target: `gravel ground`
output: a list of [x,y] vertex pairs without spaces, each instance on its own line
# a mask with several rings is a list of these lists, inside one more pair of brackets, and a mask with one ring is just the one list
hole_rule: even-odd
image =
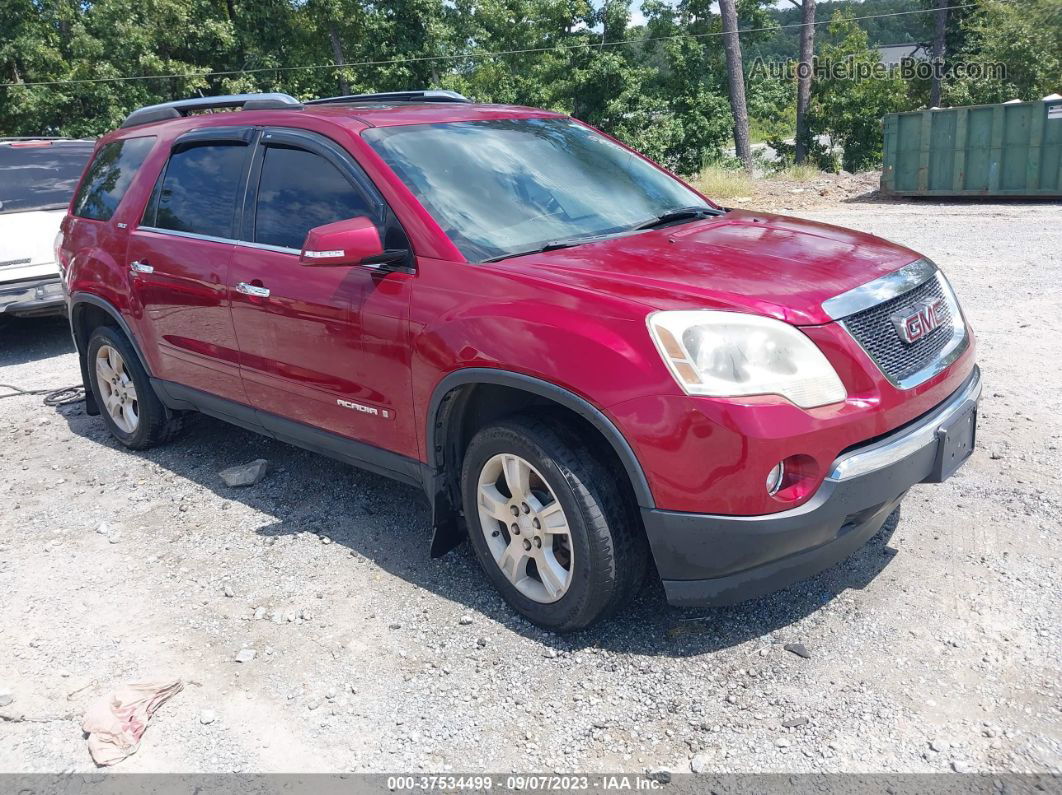
[[[852,203],[807,212],[808,216],[874,232],[926,252],[946,268],[978,333],[986,385],[977,453],[948,484],[915,487],[895,520],[855,556],[812,580],[772,596],[732,608],[686,611],[668,608],[654,584],[621,616],[578,636],[552,637],[514,616],[486,583],[466,547],[437,562],[429,559],[430,509],[418,491],[202,417],[171,446],[140,454],[122,450],[80,406],[45,408],[37,396],[0,400],[0,493],[0,771],[87,771],[93,769],[78,722],[90,700],[124,681],[181,676],[187,687],[158,711],[138,753],[119,765],[122,771],[643,771],[649,768],[738,772],[1061,771],[1062,763],[1059,446],[1062,439],[1062,311],[1062,227],[1058,204]],[[11,322],[1,330],[0,381],[31,389],[77,383],[77,364],[62,321]],[[271,473],[255,487],[227,488],[218,471],[259,458],[271,461]],[[793,642],[807,647],[807,659],[783,649]],[[257,652],[249,663],[235,660],[245,648]]]

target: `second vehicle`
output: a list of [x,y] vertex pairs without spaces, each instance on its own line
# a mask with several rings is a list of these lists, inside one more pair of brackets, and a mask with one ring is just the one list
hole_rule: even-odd
[[94,150],[94,142],[81,140],[0,138],[0,314],[27,316],[61,313],[65,308],[65,299],[56,262],[56,240],[60,225],[85,165]]

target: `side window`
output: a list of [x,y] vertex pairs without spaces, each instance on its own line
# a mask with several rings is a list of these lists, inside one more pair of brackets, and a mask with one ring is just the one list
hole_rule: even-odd
[[137,172],[155,143],[155,136],[119,140],[106,144],[97,152],[87,170],[74,202],[73,215],[104,222],[112,217]]
[[341,220],[372,214],[373,210],[365,197],[334,165],[318,155],[304,150],[270,145],[265,151],[257,198],[254,237],[254,242],[293,249],[301,249],[308,231],[315,227]]
[[144,218],[145,225],[162,229],[186,232],[221,238],[233,238],[233,225],[237,194],[241,191],[243,174],[250,147],[242,144],[215,143],[194,146],[174,152],[171,156],[163,176]]

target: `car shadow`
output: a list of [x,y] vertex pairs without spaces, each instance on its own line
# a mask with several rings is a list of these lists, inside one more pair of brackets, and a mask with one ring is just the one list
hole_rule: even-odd
[[[255,530],[262,536],[284,536],[308,531],[326,537],[389,572],[560,652],[596,648],[638,656],[694,656],[761,639],[777,642],[800,641],[783,631],[830,602],[847,589],[863,589],[888,563],[896,552],[887,545],[899,519],[896,513],[870,542],[845,561],[811,579],[774,594],[735,606],[695,610],[671,608],[665,601],[662,586],[652,573],[640,594],[620,613],[583,632],[562,636],[539,629],[512,611],[484,577],[467,542],[440,559],[430,559],[431,511],[422,491],[207,417],[190,416],[185,433],[169,445],[147,451],[122,453],[138,456],[210,490],[226,501],[239,502],[272,518]],[[83,404],[57,407],[72,432],[103,446],[121,449],[98,418],[84,415]],[[227,488],[218,475],[219,470],[263,457],[270,462],[270,473],[257,485],[244,488]]]
[[957,206],[990,204],[1016,206],[1031,206],[1061,203],[1058,197],[1046,196],[1031,196],[1021,197],[984,195],[980,196],[971,195],[965,196],[915,196],[886,194],[876,188],[865,192],[844,198],[839,203],[844,204],[878,204],[924,206]]
[[13,366],[74,352],[74,347],[69,325],[65,317],[55,316],[32,318],[10,318],[0,316],[0,367]]

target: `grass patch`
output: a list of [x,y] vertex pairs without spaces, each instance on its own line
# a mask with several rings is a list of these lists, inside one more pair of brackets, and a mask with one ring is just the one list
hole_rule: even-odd
[[694,187],[709,198],[722,199],[752,196],[754,191],[753,182],[748,173],[740,169],[729,169],[716,165],[706,167],[690,182]]
[[791,165],[771,175],[771,179],[778,179],[799,182],[805,182],[820,178],[826,174],[814,166],[806,163],[799,165]]

